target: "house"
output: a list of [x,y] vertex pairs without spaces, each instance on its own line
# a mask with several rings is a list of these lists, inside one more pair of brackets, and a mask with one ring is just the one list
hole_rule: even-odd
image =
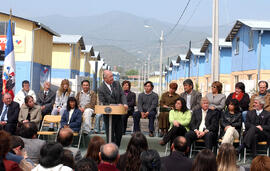
[[67,35],[61,34],[60,38],[55,36],[53,38],[53,42],[52,63],[52,78],[57,79],[73,79],[80,74],[80,62],[81,50],[85,50],[85,46],[82,35]]
[[[15,94],[22,88],[21,84],[23,80],[29,80],[32,89],[37,93],[43,85],[44,81],[50,81],[51,79],[52,52],[53,46],[53,36],[59,36],[59,34],[40,22],[13,15],[12,14],[13,36],[15,56],[15,63],[16,67],[15,78],[16,82],[15,87]],[[8,21],[10,17],[7,13],[0,12],[0,33],[1,45],[0,58],[1,74],[4,58],[4,53],[6,29],[8,25]]]
[[91,60],[91,56],[92,56],[96,55],[94,54],[94,50],[92,45],[86,45],[85,48],[85,50],[81,50],[80,57],[80,76],[86,77],[90,77],[90,65],[89,61]]

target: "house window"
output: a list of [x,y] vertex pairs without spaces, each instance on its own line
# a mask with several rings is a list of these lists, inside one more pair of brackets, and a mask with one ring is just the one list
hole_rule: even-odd
[[239,76],[237,75],[233,76],[235,77],[235,83],[239,82]]
[[[0,21],[0,35],[6,35],[7,33],[8,26],[8,22],[6,22]],[[15,33],[15,22],[12,22],[12,32],[14,36]]]
[[236,41],[235,54],[239,54],[239,48],[240,38],[238,37],[237,36]]
[[252,74],[248,74],[250,75],[246,75],[248,76],[248,80],[252,80]]
[[253,30],[250,30],[249,35],[249,50],[253,50]]

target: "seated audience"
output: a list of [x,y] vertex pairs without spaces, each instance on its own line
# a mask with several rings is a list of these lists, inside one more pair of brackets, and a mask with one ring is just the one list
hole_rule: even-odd
[[101,171],[119,171],[116,167],[116,165],[118,161],[120,156],[119,154],[118,147],[113,143],[109,143],[101,146],[99,156],[101,161],[99,165],[98,164],[98,169]]
[[27,95],[25,98],[25,102],[21,107],[19,114],[18,121],[22,123],[27,122],[33,122],[39,127],[41,119],[42,119],[41,113],[41,109],[40,106],[35,104],[32,96]]
[[152,137],[154,136],[154,123],[155,117],[157,113],[158,101],[158,95],[154,92],[153,91],[154,86],[152,82],[150,81],[148,81],[144,83],[144,92],[139,94],[138,99],[138,103],[137,108],[138,106],[138,111],[133,114],[134,126],[134,132],[136,132],[140,131],[140,118],[148,118],[149,120],[149,136]]
[[137,132],[133,134],[128,144],[126,152],[120,156],[120,158],[117,167],[119,170],[123,170],[127,171],[127,170],[131,171],[135,171],[139,170],[141,164],[140,157],[140,156],[142,152],[148,150],[148,145],[146,137],[141,133],[139,132]]
[[250,100],[249,96],[246,92],[245,94],[245,87],[244,83],[240,82],[238,82],[237,84],[236,82],[235,88],[235,92],[230,94],[227,98],[226,101],[226,106],[228,106],[230,101],[233,99],[235,99],[239,101],[240,109],[241,113],[242,111],[242,116],[243,122],[245,122],[247,111],[249,110],[249,106]]
[[264,106],[264,110],[268,111],[269,113],[270,111],[270,93],[267,92],[268,87],[268,83],[265,81],[261,81],[258,83],[259,91],[259,92],[251,96],[249,106],[249,111],[254,110],[255,108],[254,104],[255,98],[259,96],[264,98],[265,103]]
[[186,136],[188,148],[195,140],[200,139],[204,139],[205,144],[206,148],[211,149],[212,149],[213,145],[213,143],[215,143],[217,137],[218,131],[218,124],[219,124],[218,120],[218,116],[217,112],[208,108],[209,104],[208,99],[204,97],[204,98],[201,99],[201,107],[202,109],[197,110],[193,112],[190,124],[190,131],[186,133]]
[[56,93],[56,97],[54,107],[52,111],[52,115],[57,115],[58,113],[62,116],[65,110],[66,110],[67,102],[68,98],[74,96],[74,94],[69,86],[69,80],[65,79],[61,81],[61,84],[59,88]]
[[36,95],[34,91],[30,89],[30,85],[28,80],[24,80],[22,83],[22,88],[16,95],[14,99],[15,102],[19,103],[20,106],[22,106],[22,105],[25,101],[25,97],[28,96],[32,96],[34,100],[34,104],[36,101]]
[[61,128],[59,132],[57,138],[57,142],[61,144],[63,147],[63,148],[71,151],[73,155],[74,159],[75,163],[76,162],[82,158],[82,156],[80,150],[80,149],[73,147],[71,147],[73,140],[73,131],[69,128]]
[[41,171],[39,170],[46,171],[72,171],[73,169],[62,164],[63,148],[61,144],[53,142],[54,143],[48,143],[43,146],[40,151],[40,160],[39,164],[31,171]]
[[254,110],[248,112],[245,124],[245,130],[244,134],[243,143],[238,149],[238,152],[240,152],[245,148],[243,147],[250,148],[251,148],[252,153],[255,158],[257,154],[256,145],[257,147],[257,142],[264,141],[268,141],[269,143],[270,137],[270,113],[265,110],[264,109],[265,101],[263,97],[254,97]]
[[186,157],[186,155],[187,151],[188,151],[185,137],[179,136],[174,139],[174,140],[171,147],[172,151],[172,153],[168,156],[160,158],[163,165],[166,169],[168,171],[178,170],[191,171],[192,165],[192,160]]
[[16,155],[22,157],[21,161],[19,163],[19,167],[23,170],[28,170],[26,171],[33,169],[34,167],[34,163],[30,160],[32,159],[28,159],[27,153],[24,148],[24,143],[22,139],[18,136],[12,136],[11,139],[11,149],[10,151],[11,153]]
[[97,104],[97,97],[95,92],[91,90],[90,89],[90,82],[87,80],[83,80],[81,83],[82,91],[78,92],[76,96],[76,101],[77,99],[78,105],[80,110],[83,115],[84,120],[82,128],[84,134],[89,134],[91,131],[92,126],[91,125],[91,117],[94,112],[95,105]]
[[18,103],[13,101],[12,98],[12,97],[9,93],[5,93],[2,98],[2,100],[0,103],[0,113],[1,111],[0,118],[0,129],[2,129],[8,132],[13,135],[15,134],[16,129],[18,121],[19,111],[20,111],[20,107]]
[[67,166],[73,169],[75,168],[75,163],[74,159],[73,154],[70,150],[66,149],[63,150],[63,155],[61,161],[61,163],[65,166]]
[[105,144],[105,140],[99,136],[94,136],[90,139],[90,143],[89,141],[87,152],[85,157],[91,159],[96,162],[97,166],[100,162],[99,156],[100,148],[101,146]]
[[141,162],[140,171],[165,171],[164,167],[162,166],[160,157],[158,152],[155,150],[149,149],[151,150],[143,151],[141,154],[140,158]]
[[178,136],[185,136],[186,132],[189,131],[189,126],[191,119],[191,111],[186,107],[186,103],[184,99],[180,97],[180,98],[176,100],[174,108],[174,110],[171,110],[169,114],[170,129],[169,131],[163,138],[160,142],[161,145],[165,145],[166,143],[170,141],[172,143],[174,139]]
[[217,165],[216,158],[214,154],[211,150],[207,149],[203,149],[197,154],[193,162],[192,169],[190,170],[195,171],[217,171]]
[[176,100],[179,99],[180,95],[176,93],[176,91],[178,87],[177,83],[170,83],[169,86],[169,91],[166,92],[162,94],[160,101],[160,113],[158,117],[159,127],[159,128],[161,131],[159,137],[163,137],[168,131],[168,130],[170,127],[169,118],[169,114],[170,110],[174,109]]
[[88,158],[84,158],[80,160],[76,163],[75,167],[75,171],[98,171],[98,169],[96,164],[97,163],[92,160]]
[[46,143],[44,140],[37,139],[37,133],[38,129],[35,123],[31,122],[27,122],[23,123],[19,131],[19,135],[21,136],[23,141],[24,141],[25,147],[25,149],[27,153],[29,159],[31,159],[35,164],[39,163],[40,155],[40,150],[42,146]]
[[252,161],[250,171],[270,171],[270,158],[267,156],[259,156],[255,157]]
[[10,136],[8,133],[2,130],[0,132],[0,170],[3,171],[22,171],[18,164],[16,162],[9,160],[6,159],[6,155],[10,150],[11,137]]
[[207,93],[206,96],[207,100],[208,98],[209,104],[209,109],[213,110],[217,110],[220,118],[221,112],[224,108],[225,106],[226,96],[224,94],[220,94],[222,93],[222,83],[218,81],[216,81],[212,83],[212,93]]
[[231,99],[231,100],[228,104],[227,110],[223,113],[220,123],[220,136],[222,139],[222,143],[228,143],[233,144],[234,140],[237,139],[239,140],[241,134],[242,120],[242,115],[240,111],[239,104],[238,100],[234,99]]
[[193,89],[194,88],[193,85],[193,81],[191,79],[187,79],[183,82],[184,90],[186,92],[181,93],[180,96],[185,99],[187,106],[188,109],[192,111],[192,112],[201,108],[200,103],[202,97],[201,93]]
[[236,161],[236,153],[235,149],[233,145],[228,143],[225,143],[220,146],[218,151],[217,158],[218,171],[245,171],[245,168],[241,166],[237,166]]
[[81,128],[82,120],[82,114],[78,107],[76,98],[74,97],[69,97],[67,103],[67,108],[61,118],[60,125],[61,123],[61,128],[69,128],[73,130],[75,132],[79,132]]

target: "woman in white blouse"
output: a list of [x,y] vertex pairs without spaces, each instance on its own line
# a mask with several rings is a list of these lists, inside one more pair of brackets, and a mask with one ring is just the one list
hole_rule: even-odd
[[207,93],[207,95],[206,96],[209,102],[209,109],[214,110],[222,111],[223,110],[225,106],[226,96],[224,94],[220,94],[222,93],[222,83],[218,81],[216,81],[212,83],[212,93]]

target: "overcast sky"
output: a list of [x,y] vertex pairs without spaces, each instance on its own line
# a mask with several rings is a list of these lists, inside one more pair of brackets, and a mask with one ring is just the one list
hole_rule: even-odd
[[[147,18],[154,18],[163,21],[169,22],[175,24],[188,0],[110,0],[34,0],[1,0],[0,11],[4,12],[8,12],[11,7],[13,10],[13,14],[25,17],[47,16],[50,15],[59,14],[65,16],[90,16],[104,13],[112,11],[123,11]],[[270,4],[270,0],[220,0],[220,24],[232,23],[234,20],[239,18],[244,19],[253,19],[270,20],[270,14],[269,10]],[[212,0],[191,0],[188,9],[180,23],[195,26],[205,26],[211,24]]]

